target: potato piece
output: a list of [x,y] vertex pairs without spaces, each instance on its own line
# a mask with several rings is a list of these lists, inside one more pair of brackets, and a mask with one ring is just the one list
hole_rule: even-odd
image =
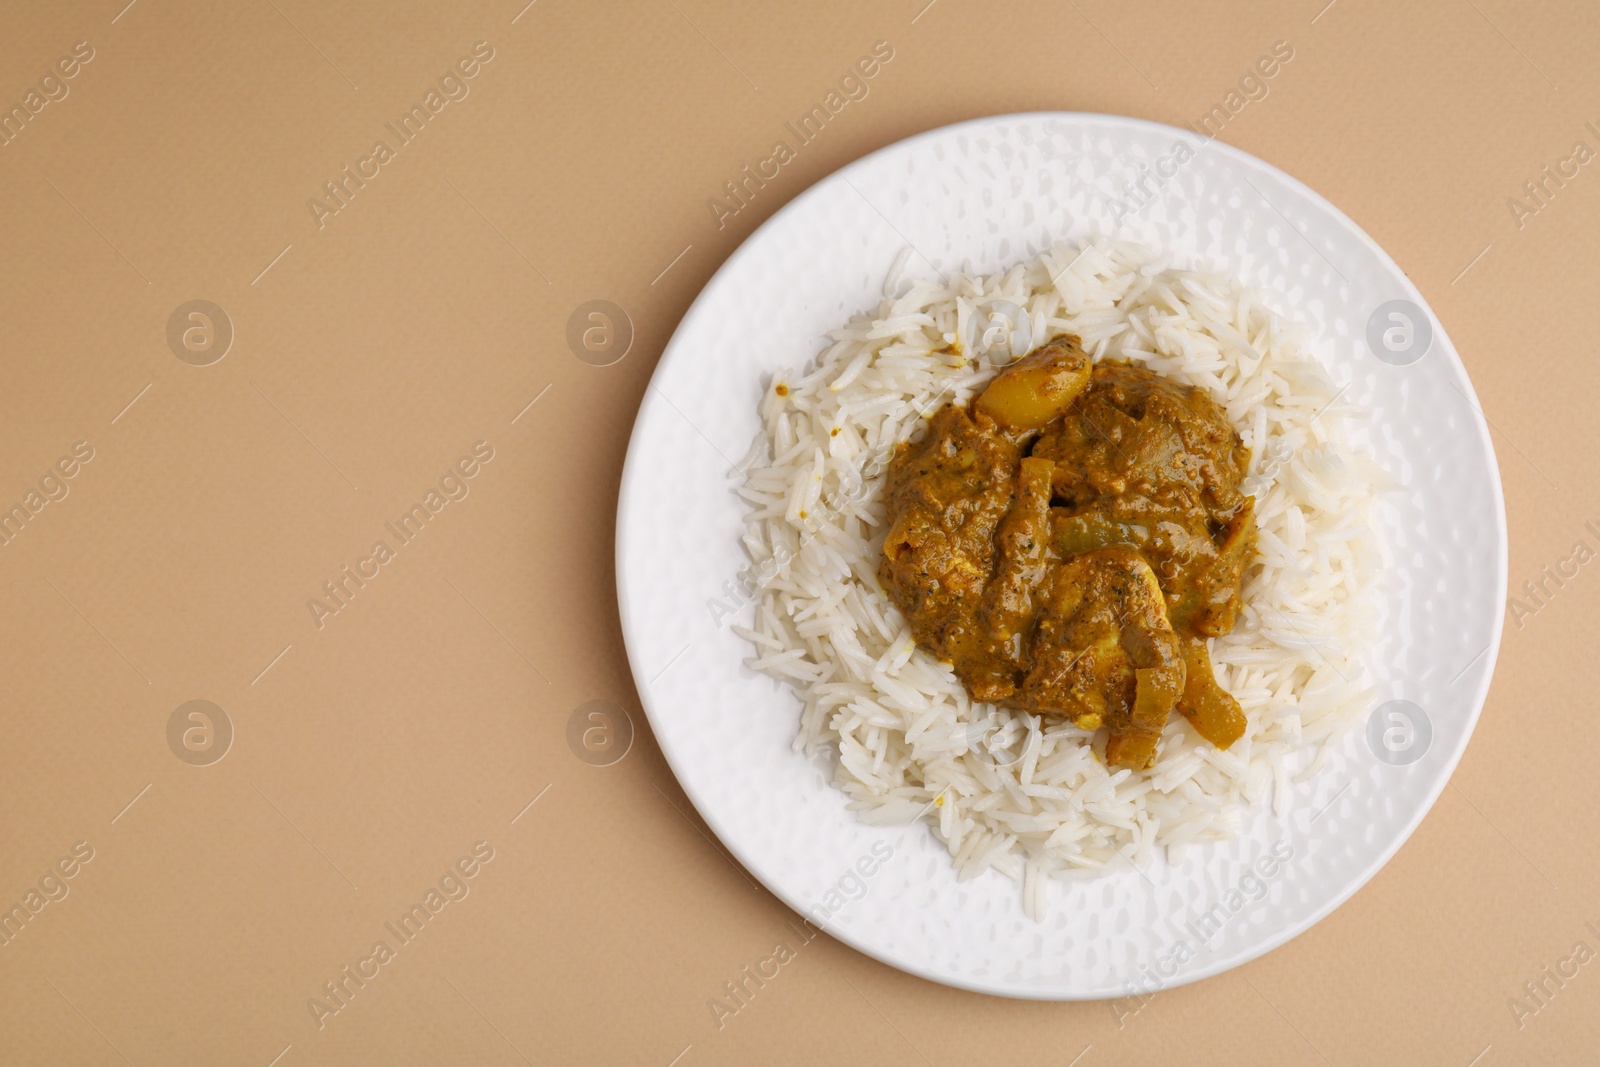
[[1063,414],[1071,404],[1089,385],[1092,367],[1089,357],[1081,350],[1075,337],[1067,336],[1040,347],[1002,371],[975,401],[974,408],[1002,427],[1015,431],[1039,430]]

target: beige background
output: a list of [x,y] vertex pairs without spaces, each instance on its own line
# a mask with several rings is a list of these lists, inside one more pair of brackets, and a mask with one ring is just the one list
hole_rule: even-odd
[[[619,467],[642,389],[674,325],[709,275],[759,222],[824,174],[902,136],[972,116],[1036,108],[1118,112],[1173,123],[1198,119],[1279,39],[1296,57],[1222,136],[1310,183],[1370,232],[1416,280],[1461,350],[1494,427],[1509,511],[1513,588],[1566,558],[1600,512],[1593,453],[1600,176],[1587,166],[1519,229],[1506,201],[1600,125],[1600,13],[1586,3],[1523,5],[1504,0],[985,4],[966,0],[746,4],[708,0],[481,0],[423,6],[102,0],[7,7],[0,47],[0,102],[12,107],[81,40],[95,55],[1,152],[0,507],[20,502],[79,440],[95,455],[0,553],[0,906],[16,905],[80,841],[95,853],[0,953],[0,1062],[36,1064],[632,1063],[1143,1064],[1593,1063],[1600,1024],[1600,963],[1588,963],[1518,1029],[1507,1001],[1600,928],[1595,609],[1600,580],[1587,566],[1506,637],[1485,715],[1451,786],[1399,856],[1348,904],[1292,943],[1226,975],[1159,995],[1142,1008],[1006,1001],[940,988],[819,938],[719,1031],[706,1002],[785,934],[790,913],[722,856],[672,778],[640,715],[617,624],[611,548]],[[896,58],[752,206],[719,230],[705,204],[881,39]],[[468,488],[319,630],[306,605],[481,440],[495,451]],[[480,40],[495,58],[320,230],[306,204]],[[320,1030],[308,1004],[480,840],[495,857]],[[598,369],[568,351],[567,317],[595,298],[624,307],[637,332],[626,359]],[[591,699],[627,708],[639,734],[621,762],[586,766],[565,741],[569,716]],[[236,333],[225,359],[201,368],[178,360],[165,337],[173,310],[197,297],[220,305]],[[168,717],[192,698],[219,704],[236,731],[225,759],[194,767],[168,749]]]

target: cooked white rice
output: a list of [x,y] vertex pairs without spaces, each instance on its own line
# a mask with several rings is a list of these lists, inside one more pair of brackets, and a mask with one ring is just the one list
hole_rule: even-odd
[[[1368,520],[1377,471],[1350,445],[1347,408],[1313,353],[1310,338],[1229,277],[1179,269],[1139,246],[1102,239],[1055,249],[989,277],[902,280],[898,261],[876,311],[853,318],[805,371],[776,373],[762,402],[763,431],[753,445],[740,492],[752,507],[744,543],[761,580],[752,626],[736,628],[757,650],[749,666],[790,682],[804,703],[795,748],[836,752],[835,781],[866,823],[902,823],[926,816],[966,880],[991,867],[1021,881],[1026,913],[1042,918],[1049,876],[1104,870],[1238,834],[1244,812],[1271,797],[1276,811],[1287,809],[1291,776],[1309,777],[1366,705],[1370,687],[1360,658],[1374,632],[1376,547]],[[1094,358],[1126,358],[1209,391],[1224,406],[1253,453],[1245,490],[1256,495],[1261,559],[1246,577],[1244,608],[1234,633],[1211,644],[1219,679],[1249,717],[1247,733],[1227,751],[1218,751],[1173,714],[1152,769],[1108,770],[1085,730],[969,699],[951,669],[916,647],[905,620],[875,578],[885,526],[882,484],[887,457],[949,399],[965,403],[996,371],[988,360],[964,357],[961,342],[1000,299],[1024,310],[1034,343],[1072,332]]]

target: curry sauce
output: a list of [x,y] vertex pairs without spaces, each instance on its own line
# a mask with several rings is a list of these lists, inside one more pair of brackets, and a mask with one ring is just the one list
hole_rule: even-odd
[[1062,336],[1007,367],[967,408],[949,403],[933,416],[923,439],[899,446],[887,473],[888,526],[878,578],[907,619],[918,645],[951,665],[970,696],[1108,732],[1105,761],[1114,766],[1149,767],[1171,710],[1182,712],[1202,736],[1224,750],[1243,734],[1246,722],[1240,705],[1216,683],[1206,639],[1231,632],[1240,609],[1243,574],[1257,554],[1253,499],[1239,490],[1250,456],[1224,411],[1207,393],[1127,362],[1089,360],[1076,337]]

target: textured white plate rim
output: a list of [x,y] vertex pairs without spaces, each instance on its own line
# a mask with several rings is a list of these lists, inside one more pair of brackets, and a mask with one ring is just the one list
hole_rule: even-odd
[[[874,161],[915,145],[1007,123],[1056,120],[1115,129],[1135,128],[1193,138],[1193,132],[1127,116],[1077,112],[1020,112],[976,118],[918,133],[883,147],[827,175],[793,198],[752,232],[713,275],[680,321],[654,370],[631,435],[620,484],[614,548],[620,621],[640,702],[671,770],[698,812],[737,860],[795,913],[804,915],[804,905],[752,858],[709,805],[692,788],[666,731],[661,728],[648,679],[638,656],[635,629],[641,623],[631,608],[624,539],[631,519],[630,491],[638,466],[635,454],[644,446],[638,430],[660,394],[656,386],[714,292],[738,271],[742,261],[781,218],[800,210],[828,184],[867,168]],[[1465,726],[1421,803],[1388,848],[1336,892],[1323,907],[1238,952],[1219,957],[1167,981],[1161,988],[1170,989],[1219,974],[1256,958],[1289,941],[1325,918],[1374,877],[1416,830],[1450,780],[1472,736],[1486,700],[1503,635],[1504,612],[1495,615],[1485,671],[1469,702]],[[1495,588],[1508,588],[1508,533],[1501,480],[1489,430],[1468,374],[1443,326],[1410,278],[1374,239],[1332,203],[1293,176],[1231,145],[1212,139],[1207,146],[1245,166],[1276,177],[1317,204],[1389,268],[1397,285],[1429,313],[1437,328],[1432,347],[1444,354],[1465,390],[1490,480],[1496,529]],[[824,932],[879,961],[932,982],[980,993],[1018,999],[1064,1001],[1109,999],[1104,995],[1045,989],[1025,989],[941,973],[867,942],[850,931],[829,926]]]

